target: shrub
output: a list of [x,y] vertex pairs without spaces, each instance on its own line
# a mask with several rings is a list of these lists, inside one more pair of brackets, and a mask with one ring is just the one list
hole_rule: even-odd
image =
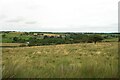
[[22,44],[18,47],[26,47],[28,45],[26,44]]

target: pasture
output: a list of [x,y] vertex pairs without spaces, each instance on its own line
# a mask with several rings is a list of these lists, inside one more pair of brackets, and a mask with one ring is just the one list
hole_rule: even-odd
[[3,48],[2,51],[2,68],[3,78],[114,78],[118,77],[118,43],[116,42],[103,42],[95,44],[91,43],[87,43],[69,44],[54,45],[44,46],[39,46],[25,47],[7,48]]

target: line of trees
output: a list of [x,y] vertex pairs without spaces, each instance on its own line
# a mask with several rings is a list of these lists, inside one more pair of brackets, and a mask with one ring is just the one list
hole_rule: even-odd
[[83,34],[85,35],[77,34],[72,34],[68,36],[67,36],[64,38],[53,38],[55,37],[51,38],[47,37],[43,39],[31,38],[29,40],[29,44],[27,45],[32,46],[37,45],[35,46],[43,45],[47,45],[60,44],[68,44],[79,43],[83,42],[84,43],[90,43],[94,42],[96,45],[96,42],[101,42],[103,39],[103,37],[99,35],[96,34],[92,35],[87,35]]
[[[43,32],[25,32],[17,34],[17,32],[13,33],[15,32],[2,32],[1,34],[3,42],[7,43],[5,42],[20,43],[25,43],[29,45],[29,46],[40,45],[45,45],[60,44],[66,44],[81,43],[93,43],[93,41],[96,45],[97,42],[105,41],[108,42],[106,41],[111,41],[113,38],[113,40],[115,39],[117,41],[115,38],[119,38],[118,40],[120,41],[120,35],[117,33],[51,33],[47,32],[49,33]],[[49,35],[44,35],[44,34],[48,34]],[[51,35],[52,34],[54,35]]]
[[[22,36],[18,37],[20,36],[14,37],[11,38],[13,43],[27,43],[29,47],[30,46],[33,46],[46,45],[62,44],[66,44],[81,43],[93,43],[97,44],[95,43],[100,42],[105,39],[109,39],[109,37],[116,38],[117,36],[116,35],[112,35],[111,33],[111,35],[107,35],[95,34],[85,34],[75,33],[72,33],[68,34],[63,34],[63,36],[56,37],[52,36],[51,37],[49,36],[44,36],[44,38],[40,38],[40,36],[31,36],[30,38],[30,36],[26,38],[26,37],[23,38]],[[7,38],[7,35],[5,34],[1,36],[4,38]],[[26,33],[25,33],[25,35],[30,35]],[[119,40],[120,42],[120,37]],[[24,34],[23,35],[24,37]]]
[[23,39],[19,37],[13,37],[12,39],[14,40],[11,42],[16,43],[24,43],[28,40]]

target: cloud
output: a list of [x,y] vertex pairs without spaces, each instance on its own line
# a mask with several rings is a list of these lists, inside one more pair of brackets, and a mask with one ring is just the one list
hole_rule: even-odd
[[38,5],[30,5],[32,6],[27,6],[27,9],[31,10],[35,10],[40,8],[42,6]]
[[21,17],[17,18],[11,19],[4,21],[7,22],[13,22],[18,23],[19,22],[23,22],[25,19]]
[[36,24],[38,22],[36,21],[28,21],[30,22],[25,22],[25,24]]
[[0,20],[2,20],[8,17],[5,15],[0,15]]

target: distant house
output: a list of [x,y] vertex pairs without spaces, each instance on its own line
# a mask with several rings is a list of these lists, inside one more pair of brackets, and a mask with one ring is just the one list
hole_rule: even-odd
[[36,36],[39,34],[35,33],[32,35]]

